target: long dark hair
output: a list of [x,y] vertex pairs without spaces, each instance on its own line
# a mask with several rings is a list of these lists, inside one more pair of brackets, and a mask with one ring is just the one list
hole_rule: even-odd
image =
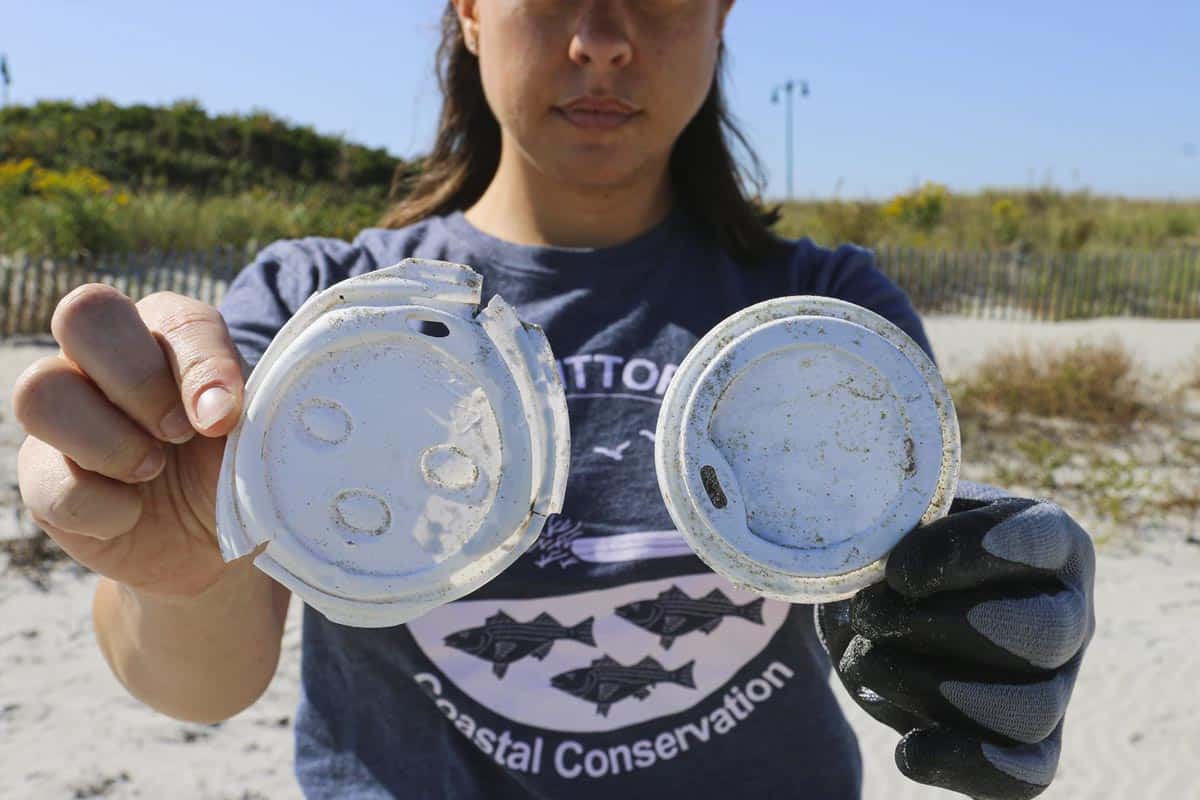
[[[385,227],[400,228],[425,218],[468,208],[485,192],[499,164],[501,143],[500,128],[486,101],[477,58],[466,48],[454,4],[448,3],[441,21],[441,38],[436,57],[436,72],[444,101],[433,151],[417,163],[400,167],[393,178],[389,196],[394,202],[379,223]],[[702,106],[682,132],[671,155],[669,169],[678,204],[704,229],[710,232],[720,247],[741,263],[754,264],[771,255],[783,242],[769,230],[780,217],[779,205],[765,210],[760,197],[765,183],[760,162],[728,112],[721,87],[726,47],[720,42],[712,86]],[[734,157],[725,132],[740,142],[753,168],[748,174]],[[756,194],[748,199],[740,182],[744,177],[753,184]]]

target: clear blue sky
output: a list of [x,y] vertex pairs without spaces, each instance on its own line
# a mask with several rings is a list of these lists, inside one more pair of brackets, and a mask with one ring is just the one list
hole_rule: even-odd
[[[769,196],[785,194],[784,106],[769,104],[771,87],[790,76],[809,80],[812,95],[796,102],[795,195],[830,197],[839,185],[842,197],[883,197],[934,179],[961,191],[1045,183],[1132,196],[1200,197],[1200,4],[1195,0],[1131,2],[1056,0],[965,3],[930,0],[917,4],[880,0],[828,4],[775,0],[739,0],[727,24],[731,108],[769,171]],[[407,156],[423,152],[432,141],[439,101],[432,75],[435,28],[444,0],[334,2],[253,0],[186,3],[1,0],[0,50],[8,54],[12,73],[11,102],[107,97],[119,103],[162,103],[189,96],[214,113],[263,108],[298,123]]]

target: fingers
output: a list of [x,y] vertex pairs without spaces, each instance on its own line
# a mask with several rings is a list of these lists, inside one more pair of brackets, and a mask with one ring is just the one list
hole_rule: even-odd
[[[816,626],[819,639],[835,666],[841,661],[846,649],[855,637],[855,633],[850,623],[850,601],[837,601],[814,606]],[[847,679],[840,669],[835,671],[852,699],[872,717],[902,734],[919,727],[931,725],[929,720],[918,717],[896,706],[868,688]]]
[[143,429],[165,441],[179,443],[190,439],[194,432],[181,403],[179,391],[162,351],[131,300],[113,287],[98,283],[78,286],[58,303],[51,321],[51,329],[63,352],[113,405],[138,423]]
[[32,517],[41,525],[95,539],[110,539],[129,531],[135,526],[142,513],[141,495],[137,487],[116,481],[79,467],[51,445],[31,436],[25,439],[18,452],[18,477],[21,496]]
[[1035,587],[995,589],[942,593],[920,600],[903,597],[885,584],[877,584],[859,592],[851,601],[850,623],[855,632],[874,641],[886,641],[912,653],[936,657],[948,657],[1013,671],[1031,673],[1059,668],[1079,652],[1089,635],[1089,613],[1083,593],[1071,587],[1044,592]]
[[906,596],[920,598],[941,592],[975,588],[987,584],[1027,583],[1055,579],[1078,553],[1086,536],[1062,509],[1051,503],[1009,498],[947,516],[912,531],[889,553],[886,569],[887,585]]
[[1041,794],[1054,778],[1061,754],[1061,721],[1049,737],[1039,743],[1002,746],[980,740],[950,728],[940,726],[914,731],[905,735],[897,746],[895,756],[897,766],[904,775],[917,782],[962,793],[978,800],[1027,800]]
[[188,440],[197,431],[209,436],[224,436],[235,425],[241,409],[244,379],[243,362],[217,309],[200,301],[170,292],[158,292],[135,303],[106,284],[86,284],[75,289],[59,303],[52,320],[52,330],[66,357],[91,379],[110,402],[151,434],[176,443]]
[[1060,670],[1034,678],[968,664],[958,664],[926,658],[906,652],[888,643],[876,643],[858,635],[848,646],[839,665],[848,682],[866,687],[903,710],[940,723],[956,727],[999,744],[1036,743],[1046,738],[1061,720],[1072,690],[1080,659],[1078,655]]
[[815,626],[819,639],[834,664],[838,663],[855,632],[852,628],[850,614],[851,600],[839,601],[814,605]]
[[82,468],[115,479],[132,483],[151,479],[158,475],[165,463],[163,446],[111,403],[76,366],[58,355],[41,359],[21,374],[14,389],[13,404],[15,416],[29,435],[62,452]]
[[158,340],[182,397],[184,407],[194,427],[207,436],[224,436],[235,426],[241,414],[245,375],[249,371],[231,338],[224,320],[216,308],[194,299],[162,291],[138,302],[138,311]]

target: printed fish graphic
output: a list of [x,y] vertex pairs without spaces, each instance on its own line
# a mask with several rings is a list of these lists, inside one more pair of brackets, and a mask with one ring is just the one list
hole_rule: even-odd
[[653,599],[632,602],[614,609],[617,615],[646,630],[661,635],[661,645],[668,650],[676,638],[696,630],[701,630],[707,635],[713,631],[726,616],[734,616],[762,625],[763,598],[756,599],[742,606],[737,606],[718,588],[703,597],[694,599],[674,585]]
[[495,675],[502,679],[511,663],[530,655],[541,661],[547,656],[556,640],[565,639],[577,641],[595,647],[592,629],[594,618],[590,617],[569,628],[562,625],[547,613],[543,612],[529,622],[519,623],[502,610],[486,619],[484,625],[466,629],[448,635],[443,639],[446,645],[492,662]]
[[649,655],[634,665],[626,666],[605,655],[591,662],[590,666],[571,670],[552,677],[550,682],[553,687],[586,701],[597,703],[597,714],[606,717],[611,705],[630,696],[643,700],[649,696],[649,687],[662,682],[668,682],[694,689],[695,685],[692,674],[694,659],[674,670],[668,670]]

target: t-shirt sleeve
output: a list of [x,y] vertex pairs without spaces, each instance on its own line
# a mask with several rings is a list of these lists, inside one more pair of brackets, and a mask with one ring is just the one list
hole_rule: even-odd
[[842,299],[864,307],[886,318],[906,333],[936,362],[922,322],[905,292],[882,271],[871,249],[851,244],[841,244],[813,265],[810,251],[801,248],[793,273],[792,291],[799,294],[809,293]]
[[361,248],[338,239],[319,237],[308,237],[301,239],[283,239],[272,243],[260,251],[251,263],[242,269],[231,282],[217,308],[228,326],[233,341],[250,367],[254,367],[278,332],[310,295],[348,277],[356,264],[367,257]]

